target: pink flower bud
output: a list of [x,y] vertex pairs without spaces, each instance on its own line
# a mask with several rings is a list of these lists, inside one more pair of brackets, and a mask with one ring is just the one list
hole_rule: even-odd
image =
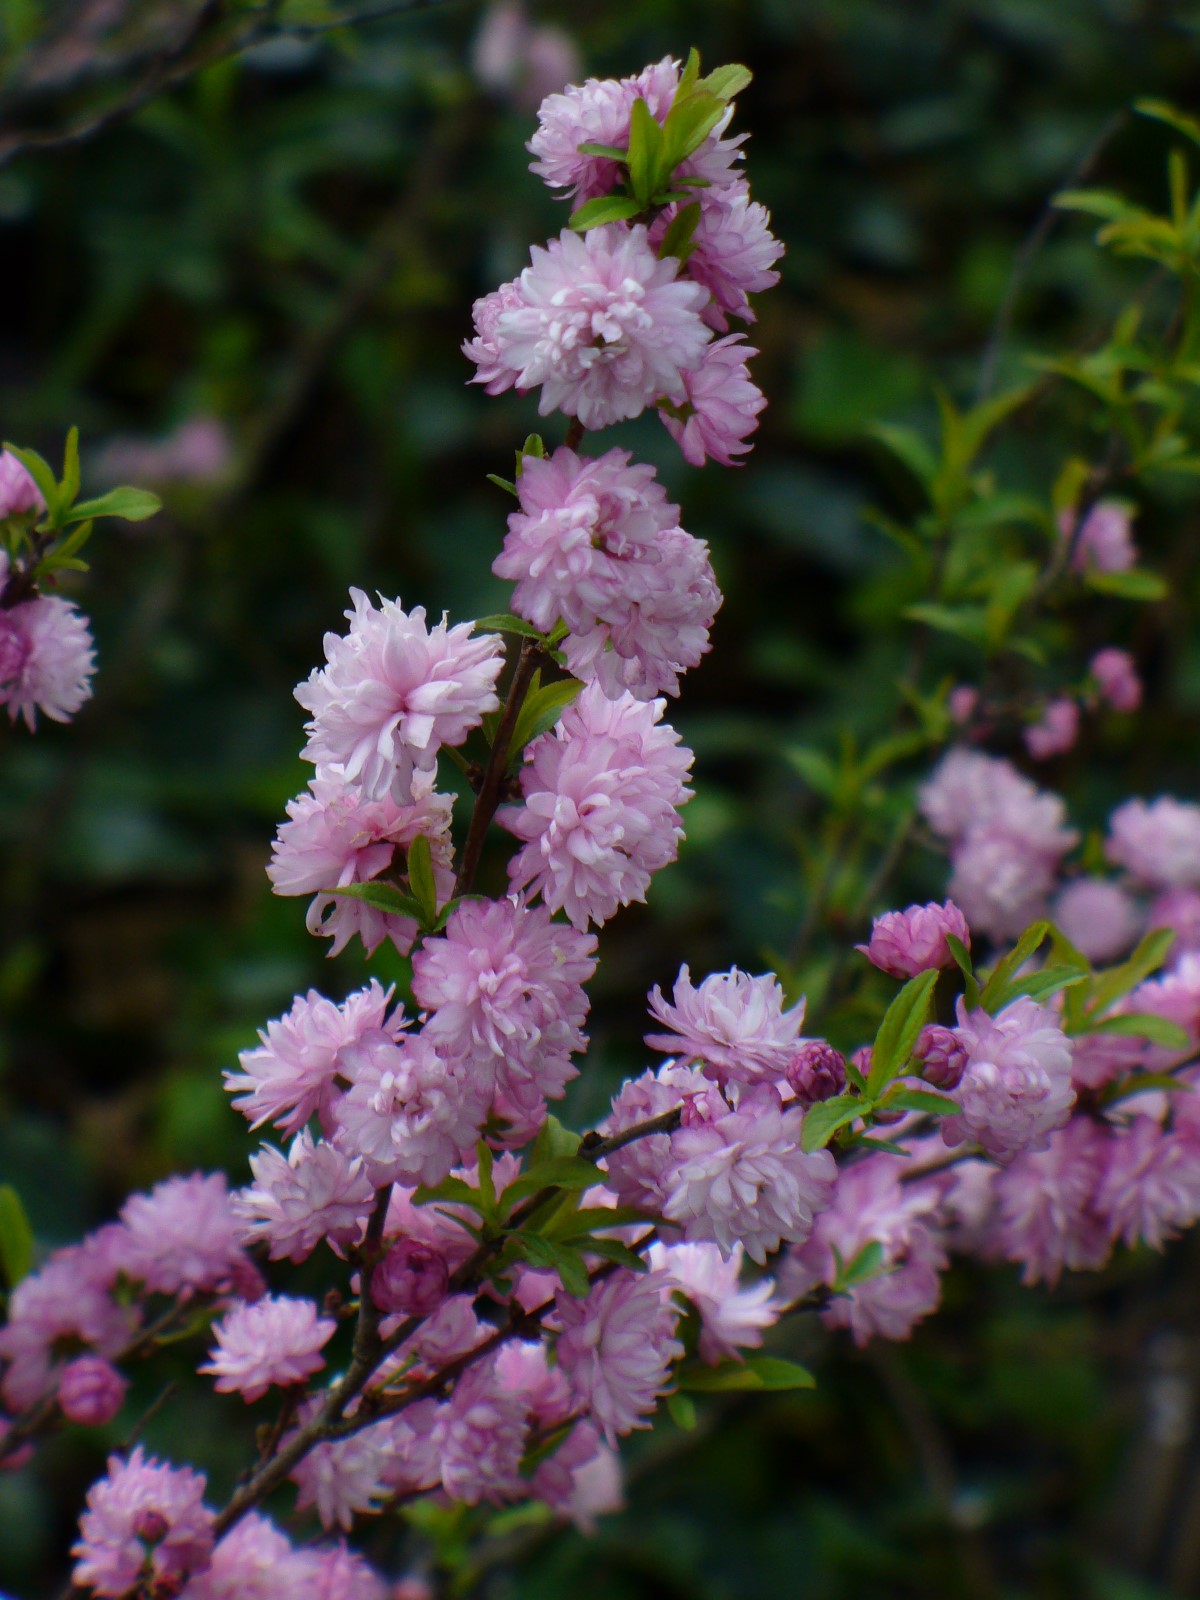
[[375,1305],[384,1312],[423,1316],[431,1313],[440,1306],[446,1295],[449,1274],[446,1260],[439,1251],[414,1239],[402,1239],[395,1242],[371,1274],[370,1291]]
[[64,1416],[71,1422],[85,1426],[101,1426],[111,1421],[120,1410],[128,1386],[126,1380],[108,1361],[96,1356],[82,1356],[71,1362],[62,1371],[57,1400]]
[[1110,646],[1098,652],[1090,662],[1090,671],[1096,682],[1101,697],[1116,711],[1133,712],[1140,707],[1142,699],[1142,687],[1133,659],[1127,652]]
[[807,1106],[840,1094],[846,1086],[845,1056],[823,1040],[810,1040],[805,1042],[793,1056],[786,1070],[787,1081],[801,1104]]
[[970,722],[978,707],[980,698],[978,690],[971,685],[958,685],[951,692],[947,701],[947,708],[951,718],[957,725],[962,726]]
[[956,1088],[962,1076],[967,1058],[965,1049],[954,1029],[931,1023],[922,1029],[914,1050],[914,1057],[922,1065],[922,1076],[926,1082],[938,1089],[949,1092]]
[[1069,750],[1077,740],[1079,725],[1079,711],[1074,701],[1060,696],[1047,704],[1039,721],[1025,729],[1023,738],[1030,755],[1036,760],[1045,760]]
[[169,1530],[170,1524],[163,1513],[153,1508],[144,1508],[137,1513],[133,1525],[133,1531],[136,1537],[148,1544],[156,1544],[162,1541]]
[[44,508],[45,503],[42,495],[28,471],[18,459],[7,450],[0,454],[0,519],[38,509]]
[[965,917],[952,900],[943,904],[935,903],[910,907],[903,911],[890,912],[874,920],[869,944],[855,946],[878,968],[896,978],[911,978],[922,972],[952,965],[954,960],[947,943],[948,934],[957,937],[966,947],[970,948],[970,933]]

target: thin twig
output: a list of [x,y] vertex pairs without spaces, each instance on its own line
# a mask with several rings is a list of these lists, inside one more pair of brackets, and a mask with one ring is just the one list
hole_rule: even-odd
[[523,639],[499,724],[496,729],[488,764],[476,798],[453,892],[455,899],[471,891],[480,862],[487,832],[500,800],[514,729],[537,663],[539,646],[535,640]]

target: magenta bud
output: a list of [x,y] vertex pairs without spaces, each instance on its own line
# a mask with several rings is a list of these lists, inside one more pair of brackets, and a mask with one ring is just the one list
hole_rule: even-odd
[[109,1362],[97,1356],[84,1356],[72,1361],[63,1370],[59,1381],[58,1402],[63,1415],[71,1422],[85,1426],[101,1426],[111,1421],[121,1409],[128,1383]]
[[161,1512],[152,1508],[145,1508],[137,1513],[133,1525],[133,1532],[137,1538],[148,1544],[158,1544],[166,1535],[169,1530],[169,1522]]
[[806,1106],[834,1097],[842,1093],[846,1084],[845,1058],[842,1053],[824,1041],[815,1039],[804,1042],[789,1061],[786,1073],[787,1081],[795,1094],[797,1101]]
[[918,1037],[914,1051],[914,1058],[921,1063],[921,1073],[925,1081],[936,1088],[947,1092],[957,1088],[968,1060],[966,1050],[955,1030],[936,1024],[931,1024],[924,1027]]
[[446,1295],[449,1273],[445,1258],[435,1248],[413,1239],[400,1239],[393,1244],[371,1274],[370,1291],[373,1302],[383,1312],[422,1316],[430,1314],[440,1306]]

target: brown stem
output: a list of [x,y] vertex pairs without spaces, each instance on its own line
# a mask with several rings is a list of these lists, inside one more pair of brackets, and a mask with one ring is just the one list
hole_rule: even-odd
[[455,898],[470,892],[480,863],[486,834],[499,803],[513,732],[536,666],[539,647],[535,641],[524,638],[510,685],[485,772],[476,799],[453,892]]

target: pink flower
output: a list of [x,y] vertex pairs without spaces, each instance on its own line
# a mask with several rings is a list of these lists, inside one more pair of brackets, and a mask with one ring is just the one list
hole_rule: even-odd
[[[339,1526],[349,1531],[356,1515],[377,1511],[388,1490],[387,1478],[392,1452],[393,1430],[386,1420],[341,1439],[320,1443],[298,1462],[289,1475],[298,1488],[297,1510],[313,1507],[325,1529]],[[316,1397],[301,1406],[297,1417],[301,1425],[308,1421],[319,1401]]]
[[491,91],[505,95],[520,109],[534,111],[546,95],[557,91],[573,77],[579,68],[579,51],[572,37],[563,30],[552,26],[533,26],[519,0],[494,0],[485,13],[472,49],[471,64],[478,81]]
[[561,1329],[556,1345],[557,1360],[575,1396],[586,1406],[611,1445],[619,1435],[650,1425],[644,1418],[670,1384],[670,1365],[684,1354],[684,1346],[673,1336],[678,1314],[669,1301],[669,1283],[657,1272],[639,1276],[621,1270],[593,1287],[585,1301],[561,1293],[556,1302]]
[[951,897],[961,906],[972,927],[995,940],[1014,939],[1035,919],[1044,915],[1056,879],[1058,859],[1054,854],[1038,850],[1017,832],[986,825],[971,831],[952,853],[953,870],[948,887]]
[[913,1051],[914,1060],[920,1063],[921,1077],[934,1087],[946,1092],[953,1092],[960,1082],[967,1063],[967,1051],[957,1031],[937,1024],[931,1024],[922,1028]]
[[11,451],[3,450],[0,454],[0,520],[13,516],[45,509],[45,500],[28,470]]
[[980,691],[973,686],[960,684],[953,688],[947,698],[947,709],[952,720],[961,727],[971,722],[979,706],[980,700]]
[[180,1600],[275,1600],[284,1593],[309,1600],[310,1553],[296,1551],[285,1536],[264,1516],[250,1511],[216,1544],[208,1570],[190,1580]]
[[319,1318],[316,1303],[305,1299],[265,1296],[252,1304],[238,1303],[214,1326],[215,1347],[210,1351],[210,1362],[197,1370],[215,1376],[217,1391],[241,1393],[248,1403],[261,1397],[270,1386],[289,1387],[302,1382],[325,1365],[320,1352],[336,1329],[334,1320]]
[[804,1114],[799,1108],[783,1108],[778,1092],[767,1084],[742,1091],[736,1109],[719,1111],[716,1092],[696,1121],[687,1120],[670,1138],[671,1165],[662,1178],[668,1196],[662,1215],[682,1228],[686,1241],[711,1240],[728,1256],[740,1244],[759,1265],[784,1242],[799,1243],[808,1237],[816,1217],[830,1201],[836,1173],[833,1157],[825,1150],[805,1153],[800,1145]]
[[474,1148],[492,1096],[495,1075],[468,1062],[444,1059],[429,1036],[407,1037],[399,1044],[380,1030],[343,1049],[341,1059],[352,1086],[336,1105],[337,1145],[349,1156],[360,1157],[374,1185],[396,1182],[435,1185]]
[[773,1298],[774,1281],[765,1277],[743,1288],[739,1283],[744,1251],[738,1245],[726,1258],[715,1244],[705,1242],[655,1243],[647,1256],[652,1269],[660,1271],[695,1306],[701,1325],[698,1349],[701,1359],[714,1366],[726,1360],[740,1360],[742,1350],[760,1348],[763,1330],[776,1324],[780,1308]]
[[109,1458],[107,1475],[91,1487],[80,1523],[80,1539],[71,1551],[78,1559],[73,1575],[76,1586],[89,1586],[96,1595],[122,1598],[138,1588],[146,1568],[156,1581],[180,1580],[206,1567],[213,1548],[213,1515],[203,1505],[205,1477],[187,1469],[170,1467],[144,1456],[140,1446],[124,1461],[115,1455]]
[[803,1042],[790,1059],[786,1071],[786,1080],[801,1107],[805,1108],[818,1102],[841,1094],[847,1084],[845,1056],[824,1041],[814,1039]]
[[[94,644],[87,620],[71,603],[56,596],[39,594],[8,609],[0,609],[0,705],[6,705],[12,722],[21,716],[31,731],[35,729],[37,711],[58,722],[67,722],[91,696],[91,681],[95,668]],[[0,551],[0,590],[7,572],[7,558]]]
[[504,822],[525,844],[508,865],[513,889],[533,888],[552,911],[563,909],[576,928],[606,922],[620,906],[644,899],[652,874],[675,859],[682,830],[677,812],[692,796],[685,784],[693,758],[672,728],[661,722],[665,702],[641,703],[628,694],[613,702],[595,684],[586,686],[555,728],[529,745],[521,777],[525,807],[505,814]]
[[80,1356],[65,1366],[60,1377],[57,1398],[60,1409],[69,1422],[85,1426],[102,1426],[113,1420],[120,1411],[129,1384],[110,1362],[97,1356]]
[[[580,202],[610,192],[616,184],[621,167],[612,159],[581,154],[578,147],[585,143],[602,143],[625,149],[628,145],[633,100],[644,99],[653,117],[661,123],[666,119],[679,85],[680,63],[666,57],[634,77],[617,81],[589,79],[582,85],[571,85],[562,93],[549,95],[538,111],[539,125],[527,148],[536,158],[530,168],[552,188],[565,190]],[[732,163],[741,159],[739,148],[746,136],[730,139],[723,137],[733,111],[731,106],[697,151],[676,170],[681,174],[700,177],[717,189],[733,181]]]
[[696,664],[708,648],[708,632],[720,603],[705,544],[678,528],[678,508],[669,504],[650,467],[630,466],[628,453],[616,449],[592,461],[562,447],[547,459],[527,458],[517,485],[522,510],[511,515],[504,550],[492,567],[498,576],[517,580],[513,609],[546,632],[561,618],[570,630],[562,645],[571,671],[583,680],[597,679],[612,699],[627,689],[641,699],[678,691],[678,673]]
[[967,1051],[967,1065],[955,1095],[962,1113],[945,1119],[940,1126],[946,1143],[952,1145],[968,1140],[976,1142],[995,1160],[1006,1163],[1023,1150],[1045,1150],[1051,1133],[1067,1121],[1076,1096],[1071,1081],[1071,1047],[1052,1011],[1027,997],[1019,997],[993,1018],[980,1009],[968,1014],[959,1002],[959,1036]]
[[431,1013],[424,1032],[445,1056],[462,1060],[485,1077],[493,1077],[508,1101],[543,1121],[545,1099],[560,1099],[577,1070],[569,1057],[587,1046],[582,1027],[589,1006],[583,987],[595,971],[596,938],[552,920],[549,910],[510,899],[487,902],[468,901],[458,907],[448,921],[444,938],[427,940],[413,958],[413,991],[420,1005]]
[[1134,1115],[1128,1128],[1117,1133],[1110,1145],[1107,1162],[1093,1203],[1114,1238],[1119,1237],[1130,1247],[1141,1240],[1156,1249],[1200,1218],[1200,1146],[1192,1129],[1167,1133],[1153,1116]]
[[1078,1116],[1052,1134],[1044,1151],[1020,1155],[997,1175],[992,1192],[998,1212],[996,1235],[999,1248],[1006,1258],[1023,1264],[1022,1282],[1056,1284],[1063,1270],[1095,1270],[1106,1262],[1110,1248],[1109,1230],[1094,1208],[1095,1193],[1112,1153],[1112,1139],[1107,1131],[1087,1117]]
[[137,1311],[117,1304],[111,1293],[117,1270],[111,1259],[108,1238],[122,1230],[109,1227],[102,1245],[97,1234],[80,1245],[56,1251],[38,1271],[23,1278],[9,1296],[6,1324],[0,1326],[0,1362],[5,1363],[2,1388],[5,1401],[16,1412],[34,1405],[54,1388],[65,1351],[77,1350],[80,1344],[106,1357],[115,1357],[137,1327]]
[[400,1239],[395,1242],[371,1273],[370,1296],[375,1305],[384,1312],[426,1316],[437,1310],[446,1297],[449,1274],[446,1258],[435,1248],[414,1239]]
[[1062,889],[1053,904],[1053,919],[1066,936],[1091,962],[1104,963],[1117,959],[1132,947],[1141,930],[1142,918],[1136,903],[1128,893],[1116,883],[1100,878],[1076,878]]
[[959,746],[951,748],[919,792],[920,810],[933,832],[955,844],[980,826],[993,824],[1016,834],[1027,834],[1035,838],[1039,849],[1069,847],[1075,836],[1062,837],[1064,810],[1060,799],[1039,789],[1007,761]]
[[1044,708],[1040,721],[1025,728],[1023,736],[1025,744],[1032,758],[1039,761],[1050,759],[1071,749],[1078,739],[1079,721],[1079,710],[1075,701],[1065,697],[1059,697],[1050,701]]
[[[744,178],[736,178],[729,186],[698,195],[702,210],[691,240],[694,248],[686,263],[687,274],[710,291],[713,299],[705,314],[710,326],[723,333],[728,330],[731,315],[750,323],[756,319],[747,296],[775,286],[780,278],[774,266],[784,252],[783,244],[770,233],[770,214],[764,206],[750,199],[749,185]],[[666,216],[650,236],[665,232]]]
[[327,663],[296,688],[295,699],[312,714],[304,757],[321,767],[340,766],[344,783],[359,785],[367,799],[378,800],[389,794],[398,806],[413,804],[415,773],[434,770],[439,747],[460,745],[485,714],[499,707],[494,685],[504,663],[503,648],[494,633],[471,637],[472,623],[448,627],[445,619],[427,630],[422,606],[405,613],[397,599],[374,606],[360,589],[351,589],[353,609],[345,613],[351,624],[347,635],[325,634],[324,645]]
[[[637,1079],[626,1081],[613,1099],[611,1113],[600,1129],[606,1135],[618,1134],[670,1111],[685,1108],[690,1098],[704,1093],[711,1087],[698,1071],[668,1061],[657,1073],[648,1070]],[[666,1182],[672,1160],[670,1135],[664,1133],[642,1136],[605,1157],[606,1183],[623,1204],[659,1213],[667,1199]]]
[[[1132,513],[1129,504],[1120,501],[1102,500],[1092,507],[1076,537],[1071,560],[1072,567],[1079,572],[1095,571],[1105,573],[1125,571],[1135,565],[1138,553],[1131,534]],[[1067,510],[1059,521],[1062,537],[1070,539],[1074,536],[1076,516]]]
[[[310,1547],[298,1552],[302,1565],[302,1581],[311,1586],[313,1600],[404,1600],[403,1583],[393,1588],[374,1571],[360,1554],[340,1542],[317,1548]],[[413,1600],[432,1600],[432,1592],[427,1590],[424,1595],[418,1594]],[[243,1595],[231,1595],[228,1600],[243,1600]],[[275,1593],[289,1592],[276,1589]]]
[[1172,929],[1177,937],[1169,953],[1169,959],[1172,964],[1183,954],[1192,950],[1200,950],[1200,891],[1192,889],[1165,890],[1153,901],[1147,920],[1147,931],[1163,927]]
[[498,326],[502,313],[524,307],[524,300],[519,280],[512,280],[474,301],[472,309],[475,337],[462,345],[463,354],[477,366],[474,381],[483,385],[487,394],[495,396],[513,387],[517,373],[506,364],[507,345],[500,337]]
[[906,1165],[900,1158],[874,1154],[839,1171],[833,1204],[819,1217],[811,1239],[786,1257],[778,1272],[780,1292],[798,1300],[818,1286],[834,1284],[843,1268],[856,1260],[865,1247],[876,1242],[882,1249],[879,1271],[832,1300],[820,1315],[828,1327],[847,1327],[860,1347],[876,1336],[898,1340],[908,1338],[915,1323],[937,1307],[940,1296],[940,1274],[947,1264],[946,1252],[930,1221],[939,1195],[934,1183],[899,1182]]
[[951,966],[955,962],[946,939],[952,935],[970,949],[970,934],[965,917],[952,900],[942,904],[932,902],[923,906],[913,905],[903,911],[890,912],[874,920],[869,944],[855,946],[878,968],[896,979],[912,978],[922,972]]
[[689,968],[684,964],[673,988],[673,1005],[666,1003],[658,986],[648,995],[651,1016],[671,1032],[644,1036],[650,1047],[702,1063],[706,1075],[720,1082],[756,1083],[783,1079],[794,1054],[805,1011],[804,999],[785,1011],[783,990],[773,973],[755,977],[736,969],[706,977],[697,988],[691,984]]
[[689,463],[700,468],[709,458],[726,467],[742,465],[733,458],[746,453],[753,447],[746,440],[758,428],[758,417],[768,402],[750,378],[747,361],[759,351],[746,345],[741,333],[714,341],[704,349],[700,364],[683,372],[684,399],[659,405],[659,416]]
[[610,223],[581,235],[568,229],[544,248],[533,247],[530,264],[518,279],[520,304],[497,312],[489,303],[482,326],[477,319],[477,339],[463,347],[469,358],[486,357],[474,381],[484,382],[494,394],[508,372],[519,391],[541,386],[540,415],[560,410],[594,430],[635,416],[663,396],[676,401],[684,399],[682,371],[697,366],[711,333],[700,316],[709,297],[701,286],[680,276],[677,258],[658,259],[642,225],[629,228]]
[[256,1184],[233,1195],[232,1206],[242,1228],[245,1243],[267,1242],[271,1259],[287,1258],[297,1262],[308,1256],[324,1238],[336,1246],[356,1242],[376,1192],[360,1157],[351,1157],[323,1139],[315,1143],[306,1128],[294,1139],[287,1157],[266,1144],[249,1161]]
[[429,839],[438,905],[449,900],[453,887],[451,824],[452,796],[434,792],[435,774],[414,773],[412,803],[400,807],[389,794],[369,801],[357,786],[345,782],[340,768],[323,768],[310,782],[308,792],[287,803],[288,820],[279,827],[267,873],[277,894],[285,896],[314,895],[305,922],[311,934],[332,939],[331,956],[339,953],[356,933],[369,956],[388,937],[403,955],[410,950],[417,931],[416,920],[373,907],[358,899],[328,894],[321,891],[369,881],[400,867],[406,850],[419,835]]
[[270,1120],[287,1135],[301,1130],[316,1113],[327,1124],[338,1092],[339,1052],[369,1032],[383,1030],[396,1038],[405,1025],[402,1005],[385,1021],[392,994],[373,979],[338,1005],[311,989],[306,996],[297,997],[289,1011],[259,1032],[260,1045],[239,1055],[240,1073],[224,1073],[227,1091],[245,1091],[232,1102],[256,1128]]
[[1136,882],[1154,889],[1200,888],[1200,807],[1164,796],[1148,803],[1138,799],[1130,800],[1114,811],[1110,819],[1110,834],[1106,849],[1109,859],[1127,870]]
[[1110,646],[1099,651],[1092,658],[1089,670],[1096,683],[1101,698],[1117,711],[1131,713],[1139,709],[1142,701],[1142,687],[1133,657],[1127,652]]
[[494,1359],[470,1367],[459,1379],[438,1425],[442,1484],[447,1494],[456,1501],[473,1505],[485,1500],[495,1503],[522,1497],[527,1492],[520,1469],[529,1429],[530,1408],[522,1394],[506,1389],[498,1378]]
[[249,1265],[242,1252],[239,1225],[233,1211],[223,1174],[197,1175],[174,1177],[159,1184],[148,1194],[131,1195],[120,1212],[121,1234],[114,1238],[114,1256],[122,1272],[154,1293],[175,1294],[181,1290],[204,1291],[238,1284]]

